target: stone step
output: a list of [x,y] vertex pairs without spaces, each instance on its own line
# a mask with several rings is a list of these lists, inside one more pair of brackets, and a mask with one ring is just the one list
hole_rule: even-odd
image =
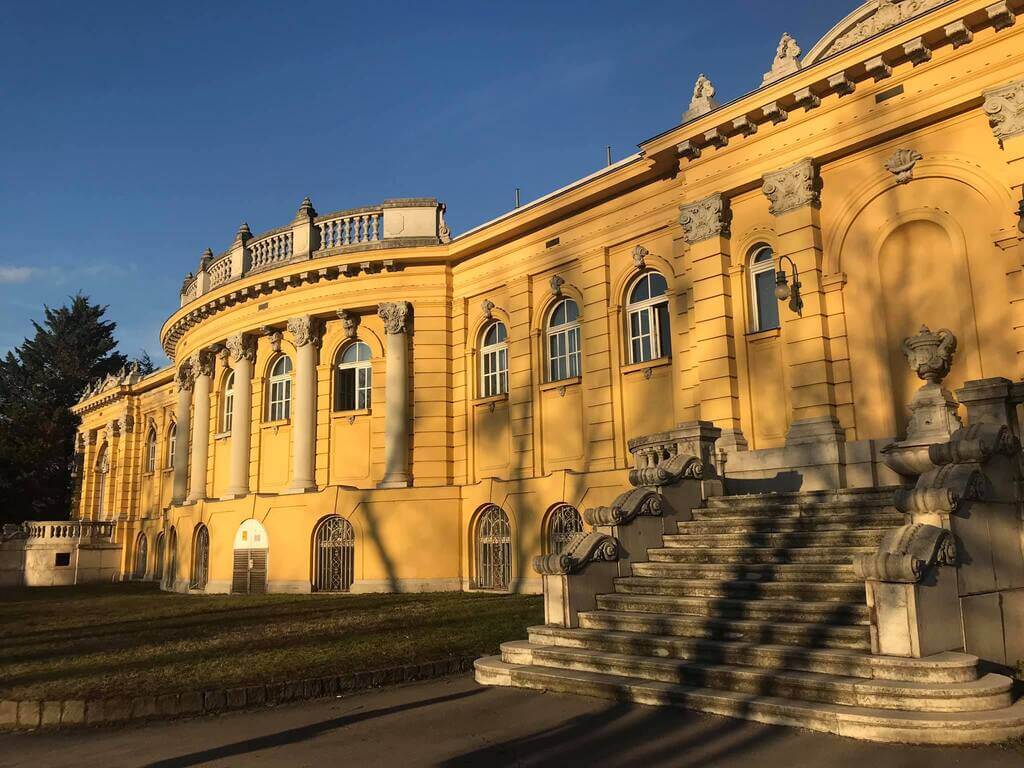
[[497,657],[486,657],[475,662],[476,678],[481,684],[510,686],[583,695],[650,705],[671,705],[771,724],[793,725],[844,736],[879,741],[931,744],[976,744],[996,742],[1024,735],[1024,698],[1007,708],[969,713],[934,713],[908,712],[790,700],[781,698],[703,688],[588,672],[510,664]]
[[812,504],[776,504],[757,506],[713,506],[696,508],[692,511],[694,519],[703,521],[737,519],[747,520],[797,518],[827,518],[835,515],[856,513],[875,515],[889,515],[898,512],[890,500],[883,503],[869,503],[851,502]]
[[766,598],[795,600],[863,602],[865,598],[864,584],[853,582],[845,583],[795,582],[762,582],[746,580],[726,580],[684,579],[642,576],[619,578],[615,580],[615,592],[625,594],[670,595],[709,598],[740,598],[747,599]]
[[650,562],[741,564],[783,564],[812,563],[850,566],[855,555],[874,552],[876,547],[749,547],[738,546],[726,548],[698,547],[668,547],[648,549],[648,557]]
[[904,516],[898,512],[867,514],[860,512],[844,513],[826,516],[802,517],[798,516],[738,518],[718,518],[711,520],[697,520],[678,523],[678,533],[685,535],[698,535],[732,533],[765,533],[842,531],[898,527],[904,524]]
[[862,589],[863,580],[856,576],[850,564],[760,563],[669,562],[664,561],[632,563],[632,576],[640,577],[767,582],[809,581],[834,583],[838,582],[855,583]]
[[708,639],[720,641],[735,641],[796,646],[804,648],[842,648],[866,651],[870,649],[869,627],[860,625],[818,624],[731,619],[681,614],[672,614],[630,611],[597,610],[579,613],[579,619],[581,628]]
[[612,593],[597,596],[597,608],[605,610],[673,614],[718,618],[837,625],[867,624],[869,617],[867,605],[841,602],[813,602],[788,600],[750,599],[712,599],[657,595],[623,594]]
[[762,644],[603,630],[542,625],[529,628],[529,639],[532,644],[586,649],[639,656],[669,658],[706,663],[752,666],[767,669],[781,669],[910,682],[963,683],[977,679],[977,657],[961,653],[943,653],[920,659],[875,655],[859,650],[802,648],[785,645]]
[[770,532],[734,533],[711,533],[698,535],[682,534],[672,534],[663,536],[664,547],[700,547],[704,548],[735,547],[774,547],[781,548],[804,547],[837,547],[878,545],[887,529],[883,528],[867,528],[858,530],[818,531],[799,531],[775,533]]
[[784,493],[770,493],[718,496],[708,499],[707,508],[755,509],[785,505],[795,505],[809,507],[830,505],[883,506],[891,505],[898,486],[880,488],[848,489]]
[[524,640],[502,644],[502,660],[509,663],[597,673],[728,691],[843,705],[932,712],[982,711],[1003,708],[1011,704],[1011,680],[1005,676],[990,674],[968,683],[922,683],[875,680],[821,673],[682,661],[589,650],[537,645]]

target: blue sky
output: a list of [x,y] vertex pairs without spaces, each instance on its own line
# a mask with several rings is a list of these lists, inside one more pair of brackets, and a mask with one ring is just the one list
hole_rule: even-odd
[[59,305],[78,289],[110,308],[124,353],[135,355],[145,348],[160,365],[159,327],[175,307],[183,273],[194,269],[203,248],[225,249],[243,219],[256,233],[288,222],[307,193],[321,212],[380,202],[387,197],[434,196],[448,203],[448,221],[456,234],[509,210],[518,185],[525,203],[603,166],[605,146],[611,143],[615,160],[633,152],[638,143],[677,124],[699,71],[709,74],[723,103],[758,86],[783,31],[793,34],[806,52],[823,33],[858,4],[849,0],[790,0],[783,4],[746,0],[453,2],[87,3],[0,0],[0,349],[5,352],[28,335],[44,304]]

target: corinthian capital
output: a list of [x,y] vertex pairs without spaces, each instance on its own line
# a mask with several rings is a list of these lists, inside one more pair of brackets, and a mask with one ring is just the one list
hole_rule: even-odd
[[194,377],[203,376],[212,376],[214,367],[215,356],[210,350],[197,350],[189,359],[190,366]]
[[763,192],[768,198],[771,204],[770,211],[775,216],[809,205],[817,207],[820,203],[820,177],[813,160],[807,158],[788,168],[763,175]]
[[987,116],[994,135],[1001,143],[1006,139],[1024,133],[1024,80],[1020,80],[983,92],[984,99],[983,108]]
[[410,303],[403,301],[397,302],[386,302],[378,305],[378,315],[384,322],[386,334],[399,334],[407,332],[407,326],[410,313]]
[[186,391],[190,392],[193,390],[195,377],[193,371],[191,359],[184,362],[177,370],[175,376],[175,382],[178,392]]
[[243,333],[238,333],[227,338],[225,344],[232,363],[237,363],[244,358],[250,362],[254,362],[256,354],[256,342],[255,338]]
[[718,192],[694,203],[680,206],[680,223],[684,229],[685,237],[688,243],[692,244],[717,236],[728,237],[731,214],[727,200]]
[[296,347],[302,347],[308,344],[319,347],[322,340],[322,331],[320,322],[311,316],[306,315],[289,319],[287,325],[287,330],[292,334],[294,343]]

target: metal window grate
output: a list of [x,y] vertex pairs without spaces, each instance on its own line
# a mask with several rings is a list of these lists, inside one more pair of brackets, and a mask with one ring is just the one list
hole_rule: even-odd
[[494,505],[490,505],[481,512],[475,529],[477,558],[476,587],[480,589],[508,590],[511,580],[511,531],[508,517],[502,509]]
[[547,538],[549,554],[560,554],[568,543],[578,534],[584,531],[582,516],[576,508],[568,504],[559,504],[549,515]]
[[323,521],[317,528],[314,537],[314,577],[312,587],[315,592],[340,592],[349,591],[354,580],[355,533],[350,522],[338,516],[332,516]]
[[133,576],[136,580],[145,578],[147,569],[148,549],[148,542],[145,534],[140,533],[136,542],[134,566]]
[[209,532],[205,525],[201,525],[196,532],[193,555],[192,578],[189,587],[195,590],[204,590],[208,582],[209,560]]

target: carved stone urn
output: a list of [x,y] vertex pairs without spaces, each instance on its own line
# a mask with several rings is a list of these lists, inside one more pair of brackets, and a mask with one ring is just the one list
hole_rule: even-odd
[[923,324],[918,334],[903,340],[902,350],[911,368],[925,383],[914,395],[909,405],[910,415],[905,439],[889,445],[883,451],[887,465],[901,475],[916,476],[933,467],[928,457],[928,445],[945,442],[962,424],[958,412],[959,405],[948,390],[941,386],[941,382],[949,373],[958,341],[952,332],[944,328],[934,332]]

